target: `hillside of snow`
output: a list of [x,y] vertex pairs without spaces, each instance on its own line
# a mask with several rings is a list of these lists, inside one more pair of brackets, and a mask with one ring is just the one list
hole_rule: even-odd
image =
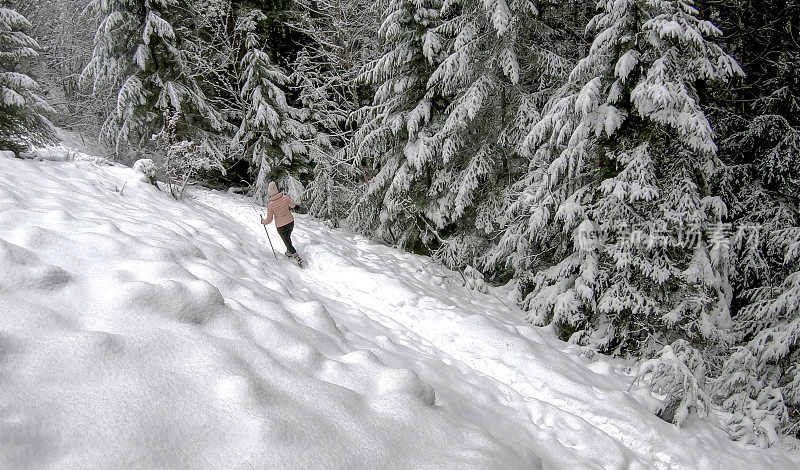
[[[762,449],[733,442],[709,421],[692,421],[682,430],[653,416],[659,401],[603,356],[591,363],[547,330],[529,325],[502,288],[485,293],[465,289],[461,276],[421,257],[386,247],[304,216],[298,216],[294,244],[309,263],[304,271],[282,257],[283,247],[273,225],[268,230],[280,259],[274,258],[256,210],[247,197],[195,188],[182,203],[140,180],[133,170],[78,152],[70,152],[68,161],[32,161],[0,156],[0,468],[382,468],[793,469],[800,468],[800,452],[784,447]],[[51,149],[49,156],[68,155],[64,147]]]

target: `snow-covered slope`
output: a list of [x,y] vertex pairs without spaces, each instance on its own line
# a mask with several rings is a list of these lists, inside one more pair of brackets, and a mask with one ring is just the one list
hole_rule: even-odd
[[[590,364],[545,329],[531,327],[499,288],[486,294],[466,290],[459,275],[432,264],[428,259],[384,247],[302,216],[297,220],[296,245],[310,265],[304,270],[273,256],[256,212],[246,197],[197,189],[182,203],[137,180],[134,171],[77,153],[75,162],[25,161],[0,156],[0,465],[4,468],[204,468],[726,468],[800,468],[800,455],[795,451],[747,447],[731,442],[711,424],[694,422],[681,430],[656,418],[651,411],[656,403],[646,390],[618,372],[604,358]],[[283,250],[273,226],[269,230],[279,254]]]

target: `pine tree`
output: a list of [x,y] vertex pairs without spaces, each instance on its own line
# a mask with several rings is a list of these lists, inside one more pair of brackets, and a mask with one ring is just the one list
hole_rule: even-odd
[[306,195],[310,212],[337,225],[339,220],[345,218],[358,195],[360,170],[353,164],[352,157],[345,149],[355,130],[349,117],[359,108],[363,87],[357,82],[359,70],[370,60],[375,58],[378,21],[375,2],[368,0],[304,0],[297,2],[300,7],[300,18],[294,27],[309,39],[293,64],[291,78],[300,102],[304,108],[309,110],[309,119],[318,130],[315,147],[319,150],[314,153],[314,179],[309,183]]
[[728,341],[730,289],[728,278],[730,263],[726,241],[719,224],[726,207],[708,192],[708,180],[718,163],[712,130],[698,99],[697,84],[702,81],[724,80],[741,73],[737,63],[710,40],[721,33],[711,22],[701,20],[691,1],[630,0],[601,2],[602,10],[588,25],[596,34],[587,57],[581,60],[526,138],[522,148],[530,158],[529,173],[515,185],[515,196],[507,216],[510,223],[494,257],[508,259],[517,273],[531,321],[540,324],[555,323],[570,340],[612,353],[639,351],[644,354],[655,352],[657,344],[687,338],[694,344]]
[[57,111],[50,118],[56,126],[73,131],[77,131],[96,140],[100,124],[111,108],[112,101],[108,93],[102,92],[94,96],[79,87],[79,76],[92,54],[92,46],[97,26],[94,19],[81,14],[88,1],[82,0],[30,0],[13,2],[18,6],[17,11],[25,16],[34,26],[26,33],[37,39],[42,48],[40,58],[30,69],[30,73],[35,73],[41,91]]
[[[87,7],[87,11],[95,14],[100,20],[92,59],[85,69],[82,78],[86,82],[92,83],[95,88],[108,84],[118,91],[116,110],[105,120],[102,136],[118,148],[122,143],[137,146],[148,145],[150,136],[166,129],[169,120],[177,119],[175,132],[179,141],[195,142],[205,154],[218,161],[221,153],[216,135],[227,127],[224,117],[209,102],[187,58],[188,53],[194,48],[193,40],[197,32],[191,31],[191,15],[196,2],[185,3],[174,0],[92,0]],[[168,146],[175,144],[167,141]]]
[[750,302],[736,314],[736,332],[738,337],[747,340],[726,361],[720,374],[714,384],[714,390],[728,414],[725,424],[733,438],[763,446],[771,445],[778,441],[778,433],[797,434],[800,428],[800,228],[795,227],[771,233],[770,242],[785,251],[785,266],[790,272],[780,285],[752,289],[747,294]]
[[694,348],[685,340],[681,339],[663,347],[654,358],[643,362],[639,368],[638,377],[647,380],[650,384],[652,390],[666,397],[663,404],[657,411],[658,415],[666,421],[673,422],[679,426],[693,413],[707,415],[712,406],[711,398],[705,390],[706,374],[706,365],[701,352]]
[[21,66],[38,57],[39,44],[24,32],[32,27],[26,18],[14,10],[0,4],[0,148],[17,152],[25,150],[32,145],[42,145],[52,142],[55,133],[45,114],[54,112],[50,106],[36,93],[38,86],[34,80],[21,70]]
[[709,13],[728,33],[727,45],[747,74],[730,86],[715,86],[707,94],[713,99],[712,118],[719,132],[726,137],[721,140],[719,154],[723,164],[715,176],[716,189],[729,207],[727,220],[735,231],[734,288],[734,328],[736,346],[724,360],[724,365],[714,383],[714,392],[728,414],[724,424],[733,438],[765,446],[775,443],[780,432],[800,435],[800,414],[797,365],[798,360],[797,323],[800,316],[797,306],[798,267],[796,249],[800,216],[800,83],[797,79],[800,68],[800,54],[792,38],[800,35],[800,4],[768,0],[757,5],[739,0],[708,4]]
[[[359,72],[365,64],[376,58],[379,7],[381,3],[370,0],[300,0],[296,2],[300,10],[297,22],[292,24],[293,29],[301,33],[306,37],[302,51],[292,68],[296,73],[315,75],[319,79],[315,85],[323,87],[318,91],[327,95],[325,99],[328,109],[337,116],[348,115],[359,107],[360,92],[357,82]],[[345,122],[336,118],[336,131],[352,131],[342,126]],[[330,135],[335,135],[334,128],[330,127],[333,123],[326,123],[323,127]],[[297,76],[296,84],[303,89],[304,80]],[[314,93],[308,89],[307,94]]]
[[559,49],[575,51],[554,41],[555,35],[542,19],[560,15],[548,4],[545,14],[538,11],[533,2],[523,0],[482,2],[467,0],[450,0],[442,2],[387,2],[381,33],[385,54],[366,68],[367,82],[379,88],[373,106],[361,109],[361,126],[350,146],[356,150],[355,164],[364,163],[370,172],[365,194],[355,206],[350,218],[363,230],[386,241],[433,254],[453,268],[477,263],[501,228],[497,216],[506,201],[505,192],[510,180],[519,177],[523,164],[516,147],[554,85],[566,74],[570,61]]
[[255,186],[258,196],[263,198],[266,194],[268,183],[274,179],[287,189],[291,197],[299,201],[303,191],[301,180],[307,178],[311,171],[315,152],[326,146],[324,142],[315,141],[316,129],[307,123],[309,112],[289,105],[284,89],[290,87],[290,79],[281,68],[273,62],[268,51],[262,48],[262,38],[256,33],[260,23],[267,19],[259,9],[249,9],[241,13],[236,28],[243,35],[245,49],[240,76],[241,87],[240,96],[244,104],[242,117],[233,139],[234,145],[244,149],[244,153],[254,164],[258,170]]
[[308,201],[309,211],[314,215],[330,222],[336,227],[339,220],[345,218],[355,197],[357,170],[347,159],[347,155],[344,149],[349,134],[347,124],[349,115],[355,108],[350,86],[340,75],[338,79],[331,73],[327,73],[313,57],[308,49],[304,49],[298,56],[291,79],[298,92],[299,100],[303,107],[308,112],[307,121],[313,123],[316,130],[314,138],[309,144],[309,156],[314,164],[314,176],[304,196]]
[[436,231],[449,234],[435,254],[449,265],[459,267],[476,263],[499,229],[497,214],[502,212],[508,180],[519,178],[523,166],[516,148],[528,128],[536,118],[543,99],[552,89],[568,60],[556,53],[534,3],[526,0],[479,2],[467,0],[450,0],[443,3],[441,24],[431,30],[431,34],[441,46],[443,57],[428,82],[428,99],[438,95],[444,97],[448,105],[441,113],[442,119],[422,128],[429,137],[418,140],[419,151],[432,153],[431,184],[424,198],[423,212]]
[[710,6],[710,14],[731,32],[728,46],[747,73],[731,87],[715,87],[709,94],[714,100],[712,117],[719,132],[726,136],[720,143],[720,157],[724,163],[715,178],[717,189],[730,209],[728,220],[737,227],[738,254],[734,286],[736,291],[744,293],[753,288],[778,285],[783,278],[783,253],[772,244],[772,233],[800,224],[800,193],[796,183],[800,178],[800,85],[796,78],[800,65],[800,57],[791,38],[800,34],[800,22],[786,19],[800,19],[800,6],[780,1],[769,1],[758,7],[739,0],[728,0]]
[[370,173],[366,188],[349,215],[349,221],[353,226],[384,241],[414,249],[426,245],[438,235],[430,225],[412,198],[429,186],[428,173],[432,153],[421,151],[419,143],[425,136],[421,127],[446,105],[436,97],[429,96],[427,83],[441,46],[438,35],[431,31],[439,22],[441,4],[438,0],[386,0],[379,36],[382,56],[365,66],[361,80],[376,87],[373,104],[358,111],[360,127],[350,144],[356,163],[366,168]]

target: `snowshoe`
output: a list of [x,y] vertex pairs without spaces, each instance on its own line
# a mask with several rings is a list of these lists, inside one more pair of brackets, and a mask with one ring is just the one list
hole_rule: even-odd
[[304,266],[304,261],[296,252],[292,257],[298,265],[299,267],[303,268]]

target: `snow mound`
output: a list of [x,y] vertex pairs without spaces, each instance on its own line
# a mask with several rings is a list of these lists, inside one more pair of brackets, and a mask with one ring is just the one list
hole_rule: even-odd
[[[306,271],[272,255],[258,215],[244,196],[193,189],[185,202],[177,202],[141,180],[140,172],[80,153],[71,161],[39,161],[0,157],[0,377],[0,468],[256,468],[799,468],[798,452],[749,447],[729,441],[719,429],[698,422],[679,430],[652,415],[659,402],[647,390],[619,372],[611,361],[590,363],[547,331],[525,324],[504,290],[463,284],[461,275],[430,264],[430,260],[385,247],[298,215],[295,244],[311,263]],[[272,242],[281,245],[273,226],[268,227]]]
[[140,180],[152,184],[156,184],[157,168],[155,164],[152,159],[140,159],[135,161],[132,168],[140,175]]
[[0,272],[0,291],[46,291],[59,289],[70,282],[72,278],[68,272],[57,266],[44,264],[37,260],[37,256],[30,251],[4,241],[0,239],[0,265],[4,268]]

